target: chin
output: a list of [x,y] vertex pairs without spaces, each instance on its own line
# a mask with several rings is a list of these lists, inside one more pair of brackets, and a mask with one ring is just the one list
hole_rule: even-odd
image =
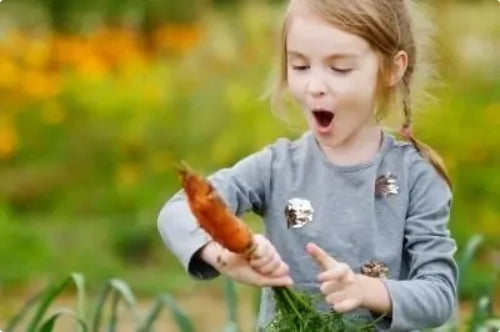
[[343,145],[352,138],[353,133],[344,131],[339,132],[337,129],[336,131],[328,133],[327,135],[323,135],[314,131],[313,132],[313,133],[317,140],[321,145],[330,147],[335,148]]
[[327,136],[323,135],[321,135],[313,131],[314,135],[319,143],[322,145],[331,147],[335,147],[341,144],[342,140],[337,136],[334,136],[331,134]]

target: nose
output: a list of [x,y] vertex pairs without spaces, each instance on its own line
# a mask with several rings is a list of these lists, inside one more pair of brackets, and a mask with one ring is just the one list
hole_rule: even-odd
[[315,97],[322,96],[326,94],[327,90],[327,85],[324,79],[320,73],[311,73],[310,78],[307,85],[307,92],[311,95]]

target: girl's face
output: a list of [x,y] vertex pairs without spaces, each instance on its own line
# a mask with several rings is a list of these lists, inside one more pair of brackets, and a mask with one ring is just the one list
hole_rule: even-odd
[[340,146],[356,138],[363,130],[375,127],[376,123],[374,112],[378,71],[378,57],[366,40],[358,36],[337,29],[319,19],[312,16],[295,15],[291,22],[286,42],[287,46],[287,62],[288,88],[292,95],[300,104],[305,114],[309,127],[315,135],[321,145],[333,147]]

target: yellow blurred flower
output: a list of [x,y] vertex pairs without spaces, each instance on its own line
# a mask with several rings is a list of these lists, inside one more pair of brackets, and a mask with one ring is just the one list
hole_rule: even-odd
[[24,62],[27,67],[36,70],[40,70],[46,68],[50,60],[51,53],[50,48],[50,41],[46,40],[35,40],[30,43],[25,51],[24,56]]
[[41,114],[43,121],[47,123],[47,124],[54,125],[61,123],[65,118],[66,114],[64,109],[60,103],[56,101],[50,101],[46,103],[45,103],[43,107],[42,108]]
[[11,30],[7,35],[4,44],[8,52],[12,55],[22,55],[27,48],[29,43],[29,37],[24,33],[18,30]]
[[17,64],[13,60],[6,56],[0,54],[0,88],[11,89],[15,89],[20,82],[21,70]]

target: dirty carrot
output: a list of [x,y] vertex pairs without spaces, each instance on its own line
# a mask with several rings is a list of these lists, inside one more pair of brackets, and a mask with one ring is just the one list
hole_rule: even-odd
[[256,246],[253,240],[253,234],[250,228],[244,223],[228,208],[214,188],[206,179],[190,170],[186,164],[180,164],[179,171],[182,185],[186,194],[189,205],[201,228],[205,230],[213,239],[225,248],[232,252],[244,255],[248,257],[254,252]]

